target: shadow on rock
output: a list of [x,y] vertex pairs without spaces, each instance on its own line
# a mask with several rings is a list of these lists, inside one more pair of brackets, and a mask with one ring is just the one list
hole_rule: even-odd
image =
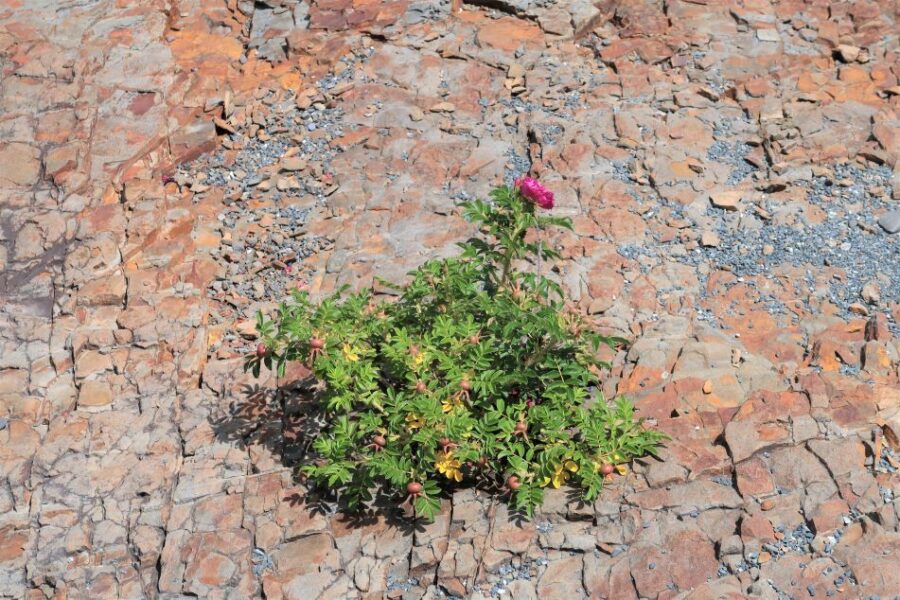
[[[397,499],[379,493],[365,510],[349,510],[328,490],[310,487],[302,473],[303,466],[313,463],[316,457],[312,445],[325,423],[325,416],[318,401],[317,381],[309,375],[278,386],[267,386],[256,383],[243,383],[233,395],[226,414],[210,420],[217,440],[249,451],[255,471],[278,470],[279,466],[290,469],[294,481],[301,489],[286,496],[282,501],[300,510],[307,510],[311,516],[332,516],[340,512],[340,518],[348,527],[359,528],[373,526],[383,521],[407,534],[424,531],[422,521],[411,518],[408,504],[398,504]],[[268,465],[257,459],[264,456],[270,461],[274,458],[275,464]]]

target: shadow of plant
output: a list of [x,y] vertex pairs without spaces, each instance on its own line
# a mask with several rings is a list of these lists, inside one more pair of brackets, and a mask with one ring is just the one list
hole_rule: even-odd
[[227,414],[210,420],[217,440],[234,445],[242,449],[265,448],[272,456],[276,456],[282,466],[291,470],[293,480],[303,491],[292,491],[282,500],[293,508],[309,511],[310,516],[331,517],[338,513],[340,521],[354,528],[374,526],[381,520],[407,535],[425,531],[422,520],[413,518],[407,506],[398,505],[396,499],[379,493],[364,510],[351,511],[329,490],[311,487],[302,474],[302,468],[317,459],[311,445],[325,424],[324,415],[318,402],[316,382],[311,376],[277,387],[269,387],[256,384],[245,384],[232,397]]

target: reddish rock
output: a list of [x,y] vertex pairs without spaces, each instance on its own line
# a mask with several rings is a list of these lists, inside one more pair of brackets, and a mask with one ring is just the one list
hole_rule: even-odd
[[560,558],[551,562],[538,580],[537,587],[537,593],[539,598],[557,599],[562,600],[575,597],[580,597],[584,595],[584,590],[582,586],[582,559],[578,554]]
[[628,553],[635,587],[641,597],[654,597],[670,589],[669,584],[674,583],[680,590],[689,590],[702,584],[717,571],[718,565],[713,545],[703,534],[694,529],[682,529],[667,533],[660,547],[644,546],[635,548]]
[[770,543],[775,541],[773,526],[769,519],[761,514],[757,513],[744,516],[741,521],[740,526],[741,536],[745,544],[750,541],[755,541],[760,544]]
[[514,51],[521,45],[533,45],[542,39],[542,34],[539,27],[529,22],[510,17],[504,17],[493,21],[488,22],[479,29],[477,39],[481,45],[493,47],[499,50]]
[[197,119],[174,133],[169,140],[174,162],[178,164],[190,161],[205,152],[209,152],[215,148],[217,143],[217,137],[215,126],[211,120]]
[[764,462],[758,458],[752,458],[736,465],[737,485],[739,492],[746,497],[750,497],[770,494],[775,491],[775,486],[768,469]]
[[835,498],[822,503],[818,506],[816,512],[812,517],[813,529],[816,534],[827,533],[844,525],[843,518],[849,514],[850,508],[844,500],[839,498]]

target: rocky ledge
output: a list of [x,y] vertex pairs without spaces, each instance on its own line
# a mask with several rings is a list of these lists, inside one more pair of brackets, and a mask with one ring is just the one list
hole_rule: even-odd
[[[449,598],[894,598],[900,591],[895,555],[900,554],[900,291],[900,200],[897,21],[889,2],[638,0],[632,2],[351,0],[95,0],[63,3],[37,0],[0,5],[0,597],[19,598]],[[573,217],[576,231],[552,239],[566,259],[555,275],[598,328],[633,340],[612,362],[604,393],[626,395],[671,439],[659,460],[640,461],[587,506],[560,489],[528,523],[511,518],[503,501],[472,490],[454,492],[433,524],[416,523],[391,506],[351,519],[309,494],[294,472],[306,455],[311,430],[300,370],[255,380],[241,373],[241,354],[254,345],[253,313],[272,309],[296,285],[322,296],[342,285],[378,287],[375,276],[396,280],[425,259],[445,254],[467,230],[454,204],[528,171],[555,191],[559,213]]]

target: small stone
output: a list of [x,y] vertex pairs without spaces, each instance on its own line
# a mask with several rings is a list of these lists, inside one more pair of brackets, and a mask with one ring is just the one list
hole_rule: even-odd
[[306,168],[307,164],[307,161],[297,156],[296,156],[283,159],[281,163],[281,171],[300,171]]
[[514,63],[509,66],[507,73],[507,77],[511,79],[517,79],[525,76],[525,69],[522,65],[517,63]]
[[439,102],[431,107],[429,111],[436,113],[442,112],[447,113],[453,113],[456,109],[455,105],[449,102]]
[[715,232],[711,231],[704,231],[701,235],[701,244],[705,247],[718,247],[721,242],[719,236]]
[[235,323],[235,330],[243,337],[247,339],[255,339],[258,337],[258,333],[255,320],[251,319],[244,319]]
[[765,244],[763,247],[763,252],[764,256],[769,256],[774,253],[775,249],[773,245],[769,244]]
[[725,191],[714,192],[710,194],[710,202],[716,207],[731,211],[737,211],[743,192],[736,190],[729,190]]
[[848,63],[856,61],[856,60],[860,54],[861,49],[855,46],[842,44],[836,48],[838,54],[843,61]]
[[702,389],[703,393],[708,395],[712,393],[713,389],[713,382],[710,380],[706,380],[703,385]]
[[418,106],[414,106],[409,109],[408,114],[411,120],[415,122],[421,121],[424,117],[424,113]]
[[771,499],[767,499],[760,503],[761,510],[766,511],[773,509],[775,506],[775,501]]
[[780,35],[778,33],[775,29],[760,29],[756,31],[758,40],[764,42],[777,42],[781,41]]
[[887,233],[892,234],[900,231],[900,209],[897,209],[884,214],[879,218],[878,223]]
[[848,306],[848,310],[852,313],[857,314],[863,316],[869,316],[869,311],[866,306],[860,303],[853,303]]
[[867,303],[871,305],[877,305],[880,300],[880,288],[875,282],[868,282],[863,287],[860,294],[861,298]]

